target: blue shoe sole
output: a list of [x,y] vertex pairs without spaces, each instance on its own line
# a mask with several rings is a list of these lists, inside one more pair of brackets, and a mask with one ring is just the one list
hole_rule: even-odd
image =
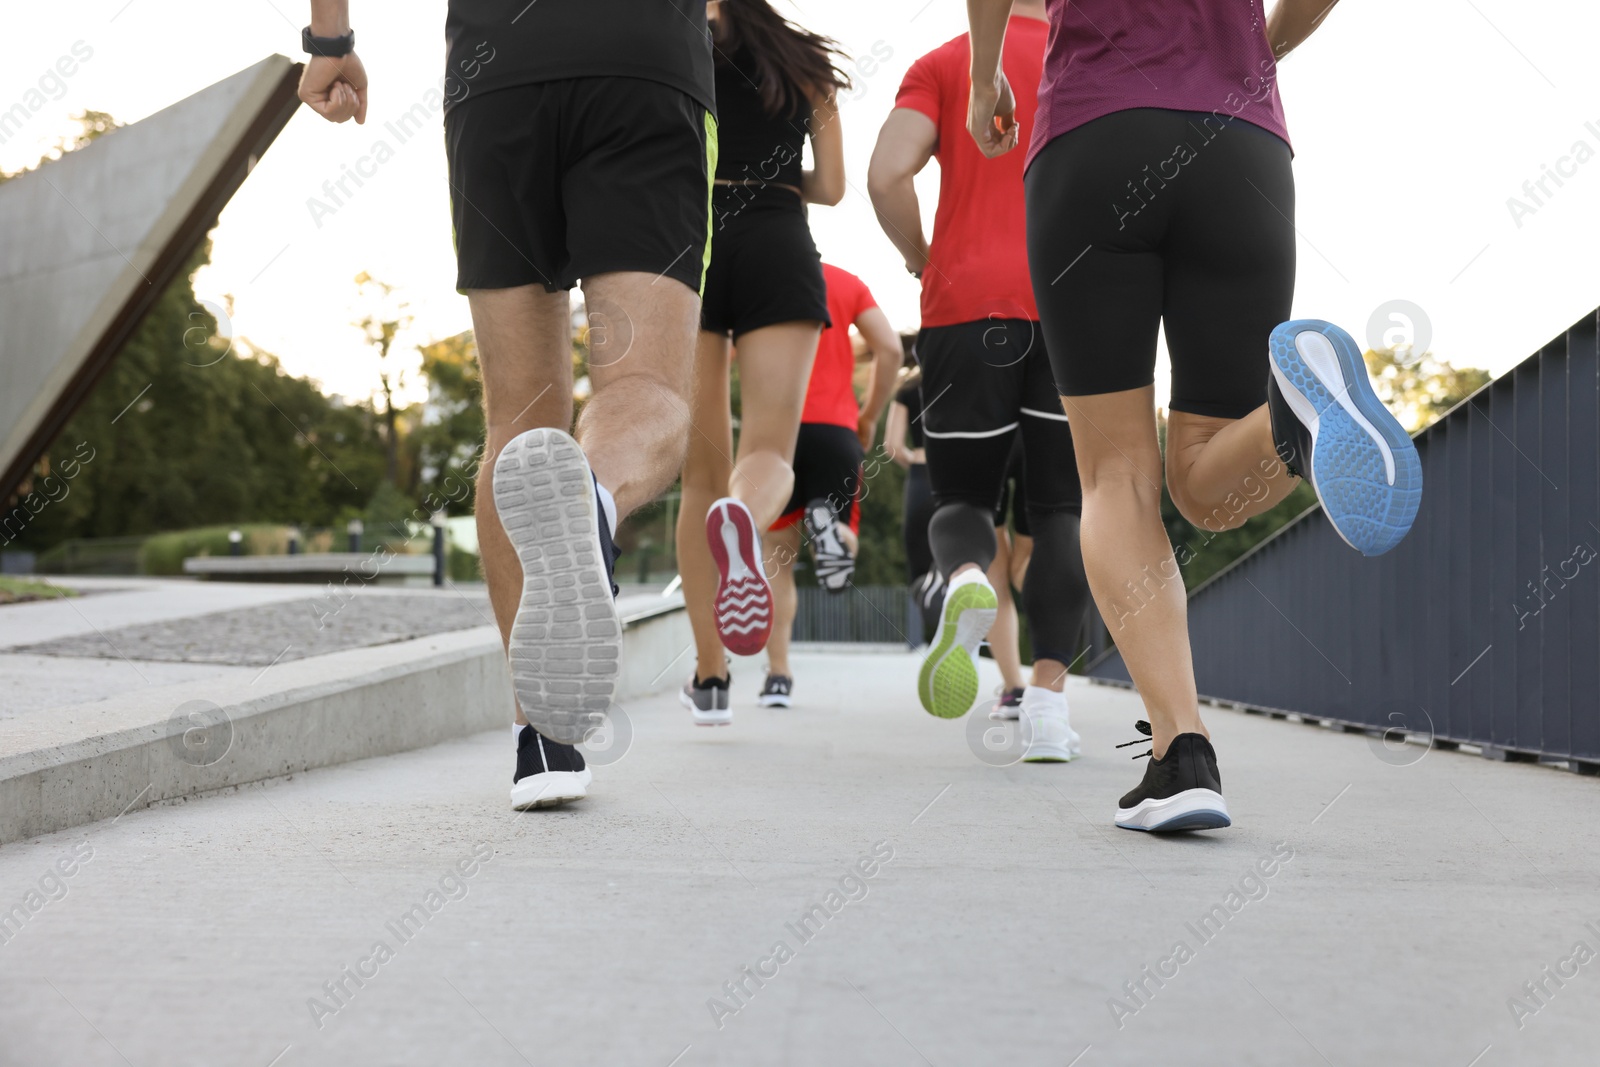
[[[1420,461],[1409,435],[1373,391],[1359,346],[1341,328],[1320,320],[1306,319],[1284,322],[1272,332],[1269,348],[1274,376],[1287,401],[1304,423],[1312,427],[1315,444],[1306,471],[1327,516],[1343,540],[1366,556],[1378,556],[1396,547],[1410,530],[1420,505],[1423,481]],[[1319,335],[1326,343],[1307,341],[1308,351],[1323,355],[1307,357],[1296,340],[1306,334]]]
[[1167,822],[1148,828],[1148,832],[1168,832],[1225,828],[1231,826],[1231,819],[1227,814],[1216,811],[1193,811],[1177,817]]

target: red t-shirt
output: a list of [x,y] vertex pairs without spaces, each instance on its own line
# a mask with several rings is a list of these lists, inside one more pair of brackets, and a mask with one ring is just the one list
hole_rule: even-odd
[[831,264],[823,263],[822,268],[826,284],[829,313],[832,323],[820,336],[801,419],[803,423],[835,425],[856,429],[859,418],[859,403],[854,390],[855,357],[850,337],[850,328],[864,311],[877,306],[868,288],[860,278]]
[[[913,109],[927,115],[938,127],[936,155],[942,176],[927,269],[922,272],[921,326],[943,326],[995,318],[1039,319],[1028,270],[1023,186],[1024,152],[1014,151],[994,159],[985,158],[966,129],[970,84],[970,45],[965,33],[918,59],[906,74],[896,98],[896,107]],[[1002,62],[1015,98],[1020,144],[1030,143],[1049,29],[1046,21],[1014,15],[1009,19]]]

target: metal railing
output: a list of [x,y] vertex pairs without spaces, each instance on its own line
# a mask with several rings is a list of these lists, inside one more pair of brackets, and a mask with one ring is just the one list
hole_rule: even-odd
[[129,537],[73,539],[62,542],[43,552],[39,553],[33,562],[32,571],[42,574],[73,575],[108,575],[131,576],[140,573],[140,550],[146,539],[145,535]]
[[[1366,730],[1393,730],[1425,735],[1444,748],[1471,743],[1497,759],[1566,761],[1573,770],[1600,772],[1600,340],[1600,313],[1591,313],[1538,352],[1464,401],[1415,437],[1426,488],[1413,530],[1395,551],[1369,560],[1348,549],[1315,507],[1189,594],[1189,626],[1198,689],[1205,698],[1278,713],[1290,712]],[[1090,665],[1095,678],[1126,683],[1129,675],[1114,648]]]
[[813,585],[804,584],[810,576],[802,573],[798,586],[798,607],[792,640],[801,642],[908,644],[907,609],[907,593],[904,586],[854,586],[836,595]]

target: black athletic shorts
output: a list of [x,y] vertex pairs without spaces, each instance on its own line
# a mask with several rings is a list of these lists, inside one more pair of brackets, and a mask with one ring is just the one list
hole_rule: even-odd
[[1159,327],[1163,325],[1171,363],[1171,410],[1238,419],[1265,402],[1271,329],[1290,317],[1296,263],[1294,186],[1289,147],[1279,137],[1248,122],[1201,113],[1145,108],[1110,113],[1053,139],[1034,159],[1026,174],[1027,235],[1031,275],[1057,382],[1064,396],[1093,395],[1152,385]]
[[821,263],[799,196],[783,188],[717,185],[713,193],[711,257],[703,295],[702,330],[738,336],[745,332],[785,322],[811,321],[831,324]]
[[1022,536],[1032,536],[1027,514],[1026,464],[1019,434],[1014,441],[1005,476],[1000,500],[994,516],[994,524],[998,529],[1008,526],[1008,516],[1015,533]]
[[773,525],[774,530],[784,528],[801,520],[806,506],[813,500],[822,499],[828,502],[840,520],[855,532],[859,530],[859,500],[863,478],[863,450],[856,430],[831,424],[801,423],[798,432],[794,463],[794,489],[782,515]]
[[966,502],[991,511],[999,510],[1014,440],[1019,435],[1027,458],[1024,476],[1028,506],[1041,512],[1080,511],[1081,491],[1069,427],[1052,378],[1049,359],[1038,322],[1012,319],[994,319],[922,329],[915,346],[922,372],[924,446],[935,503]]
[[676,279],[699,293],[703,285],[709,226],[709,201],[716,146],[716,120],[693,97],[659,82],[625,77],[589,77],[526,84],[472,95],[446,113],[445,128],[458,266],[457,289],[499,289],[539,283],[552,292],[571,288],[581,279],[613,271],[647,272]]

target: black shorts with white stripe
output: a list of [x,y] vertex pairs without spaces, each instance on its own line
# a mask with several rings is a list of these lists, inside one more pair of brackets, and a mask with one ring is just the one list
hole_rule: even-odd
[[1041,513],[1080,510],[1081,492],[1068,422],[1062,410],[1038,321],[1017,319],[989,319],[953,325],[924,328],[919,334],[915,351],[922,370],[923,430],[929,475],[936,505],[960,500],[994,511],[999,505],[1015,436],[1020,435],[1026,459],[1025,482],[1028,507]]

